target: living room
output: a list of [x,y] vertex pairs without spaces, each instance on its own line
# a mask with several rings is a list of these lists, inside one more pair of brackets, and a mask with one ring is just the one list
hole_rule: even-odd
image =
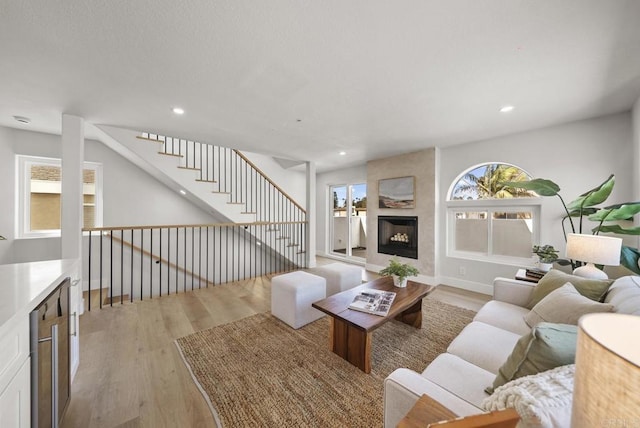
[[[438,3],[433,2],[314,4],[281,3],[271,7],[243,3],[213,2],[208,5],[183,5],[163,0],[149,7],[43,2],[8,5],[0,20],[0,45],[7,61],[0,80],[0,200],[0,265],[62,258],[61,237],[26,237],[20,234],[19,156],[62,159],[62,114],[82,118],[86,127],[83,160],[101,164],[103,183],[101,226],[202,225],[225,223],[224,217],[203,208],[108,147],[93,128],[105,123],[123,129],[171,135],[228,146],[262,158],[276,183],[309,211],[309,267],[336,262],[364,267],[363,280],[373,280],[392,256],[378,253],[378,216],[414,216],[419,218],[419,256],[405,260],[419,269],[418,282],[444,286],[427,299],[478,309],[493,296],[495,277],[513,278],[518,269],[535,264],[535,258],[476,257],[452,252],[451,216],[458,209],[487,209],[487,204],[451,200],[452,185],[467,171],[485,163],[514,164],[532,177],[556,181],[567,202],[615,174],[615,186],[606,204],[640,200],[640,31],[634,28],[639,6],[625,2],[512,3],[503,1]],[[270,311],[271,274],[198,292],[130,305],[80,316],[80,383],[70,406],[76,426],[214,426],[215,421],[173,345],[175,338]],[[367,184],[366,259],[346,258],[331,250],[332,185]],[[539,197],[526,202],[537,215],[531,235],[533,244],[550,244],[564,253],[563,206],[557,197]],[[378,207],[380,180],[413,176],[415,207],[399,209]],[[106,361],[132,358],[145,358],[147,363],[122,363],[122,371]],[[621,269],[606,268],[612,279],[629,273]],[[627,235],[623,244],[638,248],[637,236]],[[126,340],[108,334],[119,329],[132,335]],[[178,416],[170,415],[171,402],[175,400]],[[100,403],[106,408],[100,412],[89,410]],[[181,116],[171,110],[178,106],[185,108]],[[172,387],[164,391],[163,379]]]

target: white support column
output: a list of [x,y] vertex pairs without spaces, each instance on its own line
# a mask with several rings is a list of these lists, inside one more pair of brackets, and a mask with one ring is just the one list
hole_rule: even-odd
[[[635,103],[632,109],[632,126],[633,150],[632,173],[632,177],[633,181],[632,185],[633,199],[635,201],[640,201],[640,97]],[[635,226],[640,226],[640,219],[635,215]],[[640,237],[637,237],[636,245],[640,249]]]
[[306,241],[307,245],[306,252],[306,256],[307,266],[310,268],[316,266],[316,167],[314,162],[305,162],[306,168],[306,217],[307,221],[306,234]]
[[61,206],[61,250],[62,258],[71,259],[80,259],[82,252],[83,201],[83,186],[84,140],[84,120],[80,117],[63,114],[62,119],[62,163]]

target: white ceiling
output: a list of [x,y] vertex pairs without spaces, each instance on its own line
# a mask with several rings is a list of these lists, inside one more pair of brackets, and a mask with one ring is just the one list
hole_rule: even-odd
[[[23,127],[11,118],[18,114],[33,119],[27,129],[59,133],[62,112],[83,116],[88,123],[112,125],[189,138],[281,157],[316,161],[320,171],[362,163],[367,160],[433,146],[444,146],[628,110],[640,95],[640,0],[273,0],[269,1],[243,0],[44,0],[0,1],[0,126]],[[497,112],[505,103],[517,106],[510,115]],[[183,106],[187,114],[178,118],[171,111],[172,106]]]

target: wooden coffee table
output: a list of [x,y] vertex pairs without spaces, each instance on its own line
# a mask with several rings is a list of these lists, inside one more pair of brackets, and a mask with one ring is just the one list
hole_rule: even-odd
[[[370,357],[372,332],[388,321],[394,319],[420,329],[422,325],[422,299],[434,290],[434,286],[411,281],[407,281],[407,288],[394,287],[392,277],[383,277],[329,297],[312,304],[313,307],[330,315],[329,346],[332,351],[359,368],[366,373],[370,373],[371,367]],[[396,296],[388,315],[384,317],[349,309],[349,305],[357,294],[363,289],[375,289],[395,292]]]

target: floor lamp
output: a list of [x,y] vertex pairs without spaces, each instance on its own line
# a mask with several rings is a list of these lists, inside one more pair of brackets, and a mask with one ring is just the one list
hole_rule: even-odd
[[573,400],[572,405],[572,428],[608,427],[640,427],[640,334],[640,316],[607,313],[585,315],[579,320]]
[[586,265],[576,268],[573,272],[574,275],[590,278],[603,279],[609,278],[606,273],[595,266],[595,264],[613,266],[618,266],[620,263],[620,255],[622,242],[621,238],[610,237],[606,236],[581,234],[567,234],[566,258],[587,263]]

